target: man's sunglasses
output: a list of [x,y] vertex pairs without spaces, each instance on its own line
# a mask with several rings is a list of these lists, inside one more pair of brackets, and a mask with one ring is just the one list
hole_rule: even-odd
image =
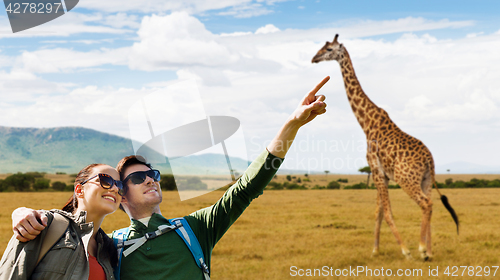
[[81,183],[81,185],[83,185],[87,182],[96,177],[99,177],[100,184],[102,188],[106,189],[110,189],[115,185],[117,186],[118,190],[118,194],[122,196],[125,194],[125,190],[123,187],[123,183],[120,181],[115,180],[110,176],[106,174],[98,173],[100,174],[95,175]]
[[160,181],[161,178],[160,173],[158,170],[149,170],[147,171],[142,171],[134,172],[130,174],[123,180],[123,184],[126,185],[126,184],[129,179],[132,183],[136,185],[141,184],[146,180],[146,176],[150,177],[151,178],[156,182]]

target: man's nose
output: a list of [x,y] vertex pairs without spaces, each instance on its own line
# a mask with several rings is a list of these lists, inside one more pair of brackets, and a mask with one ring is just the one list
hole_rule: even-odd
[[154,181],[151,177],[147,176],[146,175],[145,183],[149,185],[149,184],[153,184],[154,182]]

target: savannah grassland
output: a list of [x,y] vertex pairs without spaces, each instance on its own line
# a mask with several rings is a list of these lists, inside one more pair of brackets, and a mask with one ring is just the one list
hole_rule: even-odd
[[[374,216],[376,190],[265,190],[263,195],[256,199],[219,242],[213,251],[212,260],[212,279],[279,279],[302,278],[291,276],[291,267],[295,266],[295,272],[299,269],[332,269],[355,269],[358,265],[373,270],[390,269],[394,275],[398,269],[409,272],[420,270],[421,276],[377,276],[368,277],[364,273],[342,279],[429,279],[429,270],[438,267],[439,277],[431,277],[437,279],[500,279],[500,269],[492,277],[493,267],[489,277],[484,276],[484,271],[479,272],[479,267],[500,266],[500,189],[442,189],[460,218],[460,236],[457,232],[451,217],[437,197],[437,192],[433,191],[434,205],[432,223],[432,238],[434,258],[429,263],[418,260],[418,244],[421,213],[417,205],[400,189],[389,190],[396,226],[416,260],[411,261],[405,260],[396,241],[385,222],[382,226],[380,242],[380,256],[371,258],[373,242]],[[43,193],[0,193],[0,253],[4,250],[12,233],[10,215],[13,209],[20,206],[49,209],[58,208],[68,199],[70,193],[47,192]],[[179,217],[212,204],[222,195],[222,191],[214,191],[205,195],[181,202],[176,192],[165,192],[161,210],[166,217]],[[118,211],[105,219],[103,229],[108,232],[128,225],[128,217],[123,213]],[[457,277],[447,277],[444,273],[447,266],[473,266],[476,276],[467,276],[468,270],[461,276],[462,269],[458,268]],[[309,175],[313,184],[325,185],[330,181],[347,177],[347,175]],[[438,177],[439,182],[451,177],[455,180],[486,179],[497,179],[500,175],[467,175],[463,178],[446,174]],[[335,279],[339,278],[321,276],[316,272],[317,277],[304,277],[316,279]],[[365,175],[348,175],[357,177],[359,182],[367,179]],[[356,183],[355,178],[349,178],[349,183]],[[283,179],[285,175],[278,175],[278,180]]]

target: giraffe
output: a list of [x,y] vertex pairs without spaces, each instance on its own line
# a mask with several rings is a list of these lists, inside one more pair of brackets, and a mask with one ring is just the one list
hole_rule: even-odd
[[[389,180],[393,180],[420,206],[422,213],[419,248],[420,256],[424,261],[432,258],[431,241],[431,222],[432,208],[431,191],[435,181],[435,172],[433,158],[428,148],[419,140],[402,131],[390,118],[387,112],[373,103],[363,91],[357,78],[349,55],[345,47],[337,42],[338,33],[332,42],[327,42],[317,53],[312,60],[312,63],[318,63],[322,61],[336,60],[340,65],[348,100],[353,111],[366,136],[367,144],[367,158],[377,190],[377,199],[374,248],[372,254],[377,255],[379,251],[380,226],[384,217],[401,248],[403,254],[407,259],[412,259],[410,252],[403,242],[394,222],[389,198],[388,187]],[[446,199],[435,186],[443,203],[452,216],[456,224],[458,233],[459,223],[455,212]]]

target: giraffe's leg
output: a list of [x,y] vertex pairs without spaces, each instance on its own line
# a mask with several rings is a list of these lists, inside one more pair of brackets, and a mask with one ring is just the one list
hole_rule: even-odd
[[378,169],[374,169],[376,170],[372,170],[373,177],[382,201],[382,205],[385,219],[397,241],[401,248],[403,255],[408,259],[412,259],[410,252],[404,243],[397,229],[393,219],[391,207],[389,199],[388,184],[387,180],[383,176]]
[[375,228],[375,239],[374,248],[371,256],[375,256],[379,254],[379,247],[380,229],[383,217],[384,212],[382,203],[380,195],[381,194],[377,192],[377,205],[375,215],[376,219]]
[[427,246],[427,255],[429,259],[432,258],[431,237],[431,223],[429,223],[427,233],[427,240],[426,238]]
[[431,180],[429,176],[424,176],[424,180],[422,182],[422,189],[425,195],[429,200],[431,205],[430,206],[431,208],[427,227],[426,240],[427,257],[432,259],[432,248],[431,231],[431,227],[432,207],[432,199],[431,201],[432,187],[433,183]]
[[430,256],[427,251],[431,245],[430,228],[430,224],[432,212],[432,202],[429,197],[426,196],[422,190],[420,184],[416,183],[401,183],[400,185],[415,202],[419,205],[422,210],[422,218],[420,236],[419,249],[420,255],[423,260],[429,260]]
[[422,214],[421,235],[419,249],[421,256],[422,260],[428,260],[430,257],[430,250],[428,253],[427,250],[431,247],[430,224],[432,213],[432,203],[429,198],[428,198],[422,193],[417,202],[422,209],[423,215]]

